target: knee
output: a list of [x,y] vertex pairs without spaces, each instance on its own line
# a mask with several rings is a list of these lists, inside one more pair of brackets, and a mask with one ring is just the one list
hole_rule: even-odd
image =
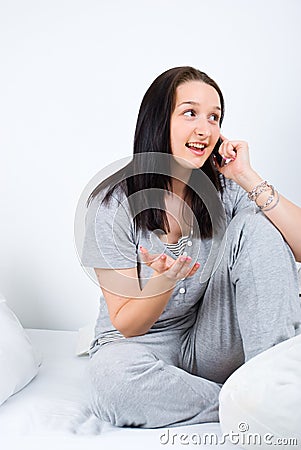
[[269,258],[273,257],[273,253],[276,257],[280,249],[285,249],[285,252],[291,253],[287,245],[280,232],[262,212],[253,213],[255,211],[248,209],[248,210],[242,211],[233,219],[229,226],[227,236],[228,243],[235,246],[236,249],[242,249],[243,246],[247,247],[249,251],[261,249],[261,254],[265,255],[269,252]]
[[274,241],[275,239],[284,243],[283,237],[280,232],[266,216],[261,212],[257,212],[252,215],[248,215],[245,224],[245,231],[248,235],[249,238],[254,239],[258,239],[262,241],[262,239],[266,239],[268,241]]
[[261,234],[267,232],[274,232],[279,234],[279,232],[275,226],[271,222],[263,213],[259,211],[255,212],[254,209],[249,208],[240,211],[232,220],[228,228],[230,234],[237,234],[237,232],[241,230],[242,232],[250,234],[252,236],[258,232]]
[[161,363],[153,354],[146,351],[143,345],[123,341],[119,343],[108,344],[98,350],[90,362],[88,372],[90,388],[90,403],[94,414],[102,420],[107,421],[116,426],[129,426],[135,423],[135,417],[132,417],[141,401],[139,396],[143,391],[143,387],[145,375],[150,371],[152,367],[156,366]]
[[97,391],[103,394],[111,394],[116,390],[125,389],[135,374],[141,372],[143,366],[151,359],[145,350],[143,345],[123,341],[122,342],[106,344],[97,351],[90,361],[88,372],[90,381]]

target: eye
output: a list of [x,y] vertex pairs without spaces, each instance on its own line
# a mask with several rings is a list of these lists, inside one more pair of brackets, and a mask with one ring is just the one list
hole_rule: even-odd
[[194,117],[196,116],[196,112],[192,109],[191,109],[184,111],[183,115],[187,117]]
[[211,115],[210,113],[209,120],[217,122],[219,121],[219,116],[217,114],[213,113]]

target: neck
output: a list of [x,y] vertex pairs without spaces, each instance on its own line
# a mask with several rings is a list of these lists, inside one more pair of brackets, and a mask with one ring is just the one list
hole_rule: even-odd
[[[183,199],[185,194],[186,183],[182,181],[183,178],[181,176],[181,180],[177,179],[178,178],[172,178],[172,193],[178,196]],[[187,180],[188,182],[188,179]]]
[[171,169],[172,179],[172,192],[182,198],[184,198],[185,189],[190,177],[191,173],[191,169],[186,168],[179,165],[180,164],[174,163],[176,164],[173,164]]

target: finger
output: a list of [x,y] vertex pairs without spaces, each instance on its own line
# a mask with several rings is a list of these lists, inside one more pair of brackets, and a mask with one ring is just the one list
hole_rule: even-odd
[[182,278],[187,276],[188,271],[190,271],[189,266],[190,262],[191,264],[192,258],[190,257],[185,257],[184,256],[185,260],[182,265],[179,269],[178,272],[178,277],[180,277]]
[[146,263],[151,261],[150,258],[150,256],[147,249],[142,246],[139,247],[141,255],[141,256],[144,261],[145,263],[146,261]]
[[236,152],[232,153],[232,150],[230,153],[229,149],[222,152],[221,153],[222,160],[221,167],[222,167],[230,162],[235,160],[236,158]]
[[200,263],[196,263],[191,267],[193,268],[189,268],[184,278],[184,279],[190,277],[194,275],[199,268],[200,267]]
[[185,271],[182,280],[184,280],[186,278],[193,276],[199,268],[200,267],[200,263],[196,262],[191,268],[183,267],[182,271]]
[[159,259],[160,266],[161,270],[166,269],[169,267],[170,267],[167,263],[167,256],[164,254],[162,254]]
[[225,150],[226,152],[226,148],[228,141],[229,140],[224,140],[220,146],[218,150],[219,154],[222,156],[224,156]]
[[247,146],[247,142],[246,141],[238,140],[233,140],[226,137],[220,133],[220,137],[223,142],[230,142],[235,146],[239,145],[240,144],[246,144]]
[[247,148],[248,150],[248,144],[246,141],[238,140],[231,140],[226,138],[222,135],[219,136],[222,138],[223,142],[220,147],[224,144],[230,143],[233,147],[235,151],[236,148],[242,149],[240,148]]
[[175,262],[175,259],[166,254],[165,253],[166,258],[166,262],[171,265],[172,264]]
[[162,254],[164,255],[159,255],[159,260],[153,264],[152,263],[148,264],[146,265],[148,265],[154,269],[156,271],[162,274],[168,272],[168,274],[172,277],[174,277],[173,270],[173,266],[175,262],[175,260],[171,259],[172,263],[171,264],[167,258],[167,255]]
[[163,254],[159,257],[164,261],[166,268],[172,267],[171,266],[176,262],[174,261],[176,260],[171,257],[165,254]]
[[200,263],[197,262],[197,264],[196,262],[190,270],[187,276],[189,277],[194,275],[200,267]]
[[172,276],[177,277],[183,272],[181,272],[186,265],[190,263],[191,259],[190,257],[183,256],[179,256],[172,266],[169,269]]
[[141,256],[143,260],[146,264],[150,264],[157,260],[159,256],[158,254],[149,254],[148,250],[145,248],[141,246],[139,247],[141,255]]
[[140,245],[139,249],[142,254],[144,255],[148,253],[147,249]]
[[234,151],[234,147],[232,143],[232,141],[224,141],[219,150],[219,152],[225,160],[226,159],[231,159],[236,157],[236,152]]
[[219,149],[219,153],[222,158],[222,160],[220,165],[218,168],[219,170],[224,167],[224,165],[228,164],[231,161],[235,159],[235,157],[231,154],[229,154],[229,149],[226,149],[228,148],[224,146],[224,147]]
[[228,140],[234,147],[241,146],[248,146],[248,143],[246,141],[238,140]]
[[213,155],[213,163],[219,172],[223,174],[225,166],[228,165],[229,162],[233,160],[231,159],[224,157],[224,155],[220,155],[222,156],[221,164],[219,164],[215,155]]
[[[222,151],[220,153],[222,157],[224,154],[225,158],[223,159],[228,159],[234,155],[231,155],[231,151],[233,151],[234,147],[233,145],[231,148],[231,146],[233,143],[233,141],[225,137],[224,135],[220,134],[220,137],[222,141],[222,143],[219,149]],[[230,149],[230,154],[229,152]],[[229,146],[230,145],[230,148]]]

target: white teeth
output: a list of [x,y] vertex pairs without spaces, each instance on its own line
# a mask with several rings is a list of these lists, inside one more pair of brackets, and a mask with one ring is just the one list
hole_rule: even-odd
[[205,145],[197,143],[188,143],[186,144],[190,147],[194,147],[200,149],[206,148],[205,147]]

